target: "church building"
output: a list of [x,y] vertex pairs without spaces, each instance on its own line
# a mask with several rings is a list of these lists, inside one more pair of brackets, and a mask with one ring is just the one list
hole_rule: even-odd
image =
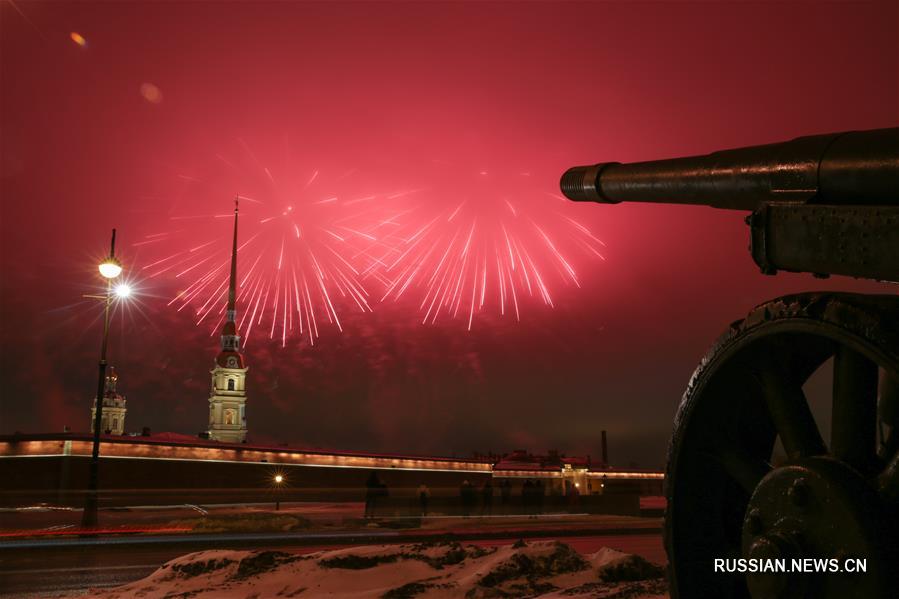
[[209,399],[209,418],[208,439],[217,441],[233,443],[244,443],[247,435],[247,422],[245,409],[246,399],[246,374],[248,370],[243,353],[240,350],[240,337],[237,333],[236,314],[238,204],[235,198],[234,223],[230,278],[226,317],[221,336],[220,349],[211,373],[211,393]]
[[[114,367],[110,367],[109,372],[105,378],[105,385],[101,416],[101,434],[123,435],[126,411],[126,398],[116,392],[117,374]],[[96,397],[91,410],[91,431],[93,434],[96,415]]]

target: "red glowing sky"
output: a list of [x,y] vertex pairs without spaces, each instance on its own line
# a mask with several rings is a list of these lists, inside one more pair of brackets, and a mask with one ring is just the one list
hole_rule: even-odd
[[[233,193],[264,196],[265,205],[245,204],[248,236],[265,215],[295,200],[318,226],[334,216],[312,211],[309,201],[377,195],[366,221],[414,208],[410,227],[465,204],[489,223],[501,196],[520,202],[550,235],[563,235],[559,218],[573,218],[606,244],[603,261],[573,246],[564,248],[581,287],[548,265],[554,308],[538,298],[524,300],[520,320],[500,312],[492,295],[472,322],[460,315],[422,326],[422,289],[364,312],[340,305],[342,332],[324,325],[314,348],[299,336],[269,341],[267,333],[251,338],[249,424],[252,438],[335,448],[449,453],[524,448],[597,454],[600,429],[610,430],[613,462],[660,465],[677,402],[695,364],[725,326],[765,299],[806,288],[885,290],[874,284],[791,275],[764,278],[750,261],[742,215],[696,207],[563,205],[553,198],[560,172],[572,165],[607,160],[642,160],[773,141],[819,132],[894,126],[899,120],[899,9],[891,2],[318,3],[18,2],[0,4],[0,124],[2,135],[0,249],[0,344],[5,375],[0,410],[0,432],[87,429],[99,339],[96,307],[80,298],[98,284],[93,267],[117,226],[122,258],[135,276],[154,261],[217,237],[227,247],[228,219],[204,219],[182,227],[173,217],[228,213]],[[114,323],[110,352],[129,403],[128,428],[195,432],[205,428],[208,375],[218,341],[191,311],[168,303],[186,284],[171,272],[143,280],[140,304]],[[366,281],[376,301],[383,295],[383,282]],[[178,230],[161,241],[142,245],[151,235]],[[317,169],[317,186],[303,187]]]

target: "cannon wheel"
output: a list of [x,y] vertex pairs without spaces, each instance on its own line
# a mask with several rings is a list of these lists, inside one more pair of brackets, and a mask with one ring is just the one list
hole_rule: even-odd
[[[895,413],[899,375],[899,297],[832,293],[807,293],[780,298],[759,306],[722,336],[694,373],[678,410],[668,453],[665,536],[672,598],[801,597],[888,597],[895,590],[899,501],[899,422]],[[867,558],[866,574],[829,573],[825,574],[715,573],[713,560],[749,558],[782,558],[790,568],[793,558],[838,558]],[[830,357],[834,357],[831,440],[824,442],[801,387],[809,378]],[[772,453],[778,436],[787,459],[772,466]],[[723,563],[740,569],[739,560]]]

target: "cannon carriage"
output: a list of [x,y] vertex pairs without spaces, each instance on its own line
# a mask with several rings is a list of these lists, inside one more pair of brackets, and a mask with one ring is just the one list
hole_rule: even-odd
[[[899,293],[876,295],[814,292],[789,295],[762,304],[723,333],[694,372],[677,412],[668,451],[665,538],[672,598],[893,597],[899,588],[899,400]],[[561,178],[561,190],[570,200],[615,203],[630,201],[697,204],[747,212],[751,255],[765,275],[781,270],[899,282],[899,128],[811,136],[780,143],[717,152],[707,155],[628,164],[605,163],[568,169]],[[831,437],[824,440],[802,389],[807,379],[832,358]],[[794,559],[833,559],[840,569],[851,559],[865,559],[866,572],[790,573]],[[715,572],[715,559],[746,567],[758,559],[780,559],[787,564],[788,572]],[[776,443],[786,457],[773,460]]]

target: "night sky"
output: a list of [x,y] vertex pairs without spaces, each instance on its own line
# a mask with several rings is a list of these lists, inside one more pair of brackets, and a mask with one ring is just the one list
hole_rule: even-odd
[[[761,276],[748,255],[744,214],[706,208],[650,205],[576,205],[558,200],[558,176],[569,166],[609,160],[645,160],[776,141],[822,132],[895,126],[899,120],[899,9],[894,2],[617,2],[569,3],[31,2],[0,2],[0,193],[0,361],[0,433],[87,430],[101,334],[98,302],[81,298],[102,285],[95,268],[117,226],[121,258],[139,297],[114,318],[109,354],[128,404],[127,428],[194,434],[206,428],[209,375],[218,346],[215,312],[197,325],[207,295],[171,302],[227,252],[233,195],[243,194],[241,241],[260,235],[240,253],[242,275],[258,257],[259,286],[294,285],[278,267],[285,242],[293,269],[308,276],[320,328],[313,344],[269,312],[247,338],[249,440],[339,449],[449,454],[524,449],[598,455],[600,430],[609,430],[612,463],[661,466],[673,416],[692,370],[717,336],[755,305],[781,294],[814,289],[894,292],[896,288],[846,279],[817,280],[805,275]],[[457,232],[472,237],[471,264],[484,262],[485,300],[460,282],[459,310],[447,309],[425,324],[428,276],[439,265],[440,243]],[[435,251],[403,295],[380,300],[405,265],[387,270],[390,255],[400,256],[413,231],[434,221],[426,239]],[[372,312],[362,311],[334,275],[342,257],[357,270]],[[342,330],[328,321],[310,253],[331,265],[332,299]],[[492,264],[504,261],[502,225],[522,236],[510,260],[521,260],[502,288]],[[521,279],[527,247],[545,281],[553,306]],[[290,238],[286,220],[295,217],[305,236]],[[159,272],[162,259],[184,265]],[[210,260],[187,271],[205,250]],[[517,289],[518,319],[508,300]]]

